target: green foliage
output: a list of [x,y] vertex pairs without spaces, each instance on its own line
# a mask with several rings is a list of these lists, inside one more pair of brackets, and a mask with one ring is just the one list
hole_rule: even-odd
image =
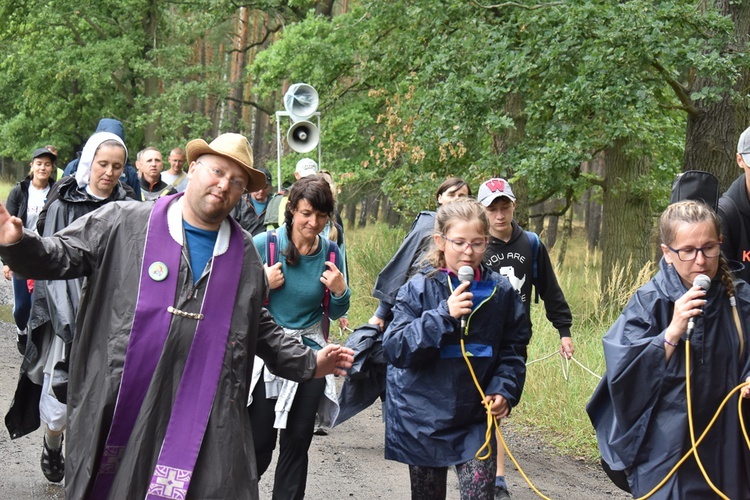
[[[46,143],[59,145],[61,158],[70,158],[93,131],[100,117],[114,117],[124,122],[128,145],[135,151],[144,145],[146,127],[156,125],[158,141],[151,138],[151,145],[169,147],[184,143],[184,134],[204,136],[211,125],[203,110],[189,106],[192,101],[211,94],[226,95],[226,84],[221,82],[222,68],[201,64],[194,56],[194,44],[205,30],[218,27],[233,15],[234,9],[220,11],[193,11],[155,0],[132,0],[76,3],[65,0],[51,2],[29,1],[7,9],[0,25],[0,120],[0,155],[24,159],[33,148]],[[149,88],[149,79],[157,83]]]
[[[621,138],[639,147],[629,153],[649,157],[655,167],[639,189],[649,189],[659,200],[682,163],[687,106],[719,98],[731,85],[747,55],[734,49],[732,21],[701,1],[562,1],[539,9],[483,8],[474,2],[413,0],[380,2],[363,2],[346,14],[329,21],[312,15],[286,29],[281,39],[258,57],[252,71],[259,80],[257,90],[267,93],[279,88],[283,80],[308,82],[321,93],[327,157],[336,166],[347,166],[348,186],[362,187],[364,180],[383,179],[382,190],[398,200],[400,209],[416,210],[428,205],[436,180],[459,173],[475,186],[484,178],[498,174],[527,180],[531,199],[573,191],[575,199],[590,186],[591,178],[579,175],[580,165]],[[689,91],[695,73],[715,77],[716,86]],[[360,127],[343,131],[333,122],[336,115],[355,117]],[[521,109],[510,110],[507,106],[514,96],[521,98]],[[361,161],[365,149],[370,157]]]
[[396,252],[407,232],[403,229],[390,229],[385,224],[369,224],[365,229],[349,230],[345,232],[350,284],[352,295],[350,309],[348,317],[352,328],[368,322],[378,306],[378,301],[371,295],[375,280],[378,274]]
[[15,185],[16,184],[12,182],[8,182],[0,181],[0,198],[4,203],[7,199],[10,191]]

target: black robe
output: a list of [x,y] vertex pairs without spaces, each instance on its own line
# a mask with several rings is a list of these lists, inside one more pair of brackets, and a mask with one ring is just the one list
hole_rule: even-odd
[[[77,319],[77,333],[72,345],[68,405],[68,423],[66,445],[66,498],[88,498],[93,484],[92,472],[97,470],[117,399],[124,361],[136,304],[147,226],[152,204],[116,202],[79,219],[54,237],[41,239],[27,230],[19,243],[0,247],[0,257],[12,268],[38,279],[87,277]],[[276,374],[299,381],[311,378],[315,370],[315,353],[284,335],[261,304],[268,291],[262,264],[249,235],[244,234],[244,260],[223,363],[216,394],[187,498],[258,499],[258,489],[253,440],[246,405],[254,355],[261,357]],[[110,499],[144,498],[158,457],[180,380],[195,331],[195,320],[174,315],[164,348],[110,491]],[[183,251],[179,272],[175,307],[188,312],[199,312],[207,282],[207,273],[194,286],[187,251]],[[181,211],[176,225],[171,218],[174,204],[170,209],[170,235],[182,244]]]

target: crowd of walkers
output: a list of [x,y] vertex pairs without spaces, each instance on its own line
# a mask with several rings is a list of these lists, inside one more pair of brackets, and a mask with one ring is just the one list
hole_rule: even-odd
[[[209,143],[197,138],[168,152],[168,169],[158,148],[142,148],[131,166],[121,121],[103,118],[77,158],[57,177],[57,150],[51,145],[33,150],[29,174],[14,187],[0,213],[0,251],[5,277],[13,282],[17,345],[23,356],[16,393],[4,421],[13,439],[44,426],[40,468],[50,482],[65,482],[67,498],[258,498],[258,484],[280,446],[273,481],[273,499],[304,499],[311,437],[336,424],[340,406],[334,375],[345,375],[361,353],[328,341],[332,321],[345,329],[351,297],[343,225],[337,211],[333,177],[308,158],[297,163],[294,184],[274,194],[271,172],[255,165],[247,138],[227,132]],[[466,180],[451,176],[437,187],[435,211],[421,211],[396,253],[377,277],[372,295],[380,302],[369,321],[382,341],[385,458],[408,464],[412,499],[445,499],[447,473],[455,468],[462,499],[510,499],[502,452],[493,430],[520,402],[525,382],[532,296],[543,301],[547,318],[560,335],[560,356],[573,358],[572,315],[543,241],[514,220],[517,199],[507,179],[492,177],[478,185],[476,199]],[[750,498],[750,450],[741,435],[740,410],[750,397],[750,314],[750,290],[740,276],[749,251],[745,227],[750,219],[750,128],[740,139],[737,158],[743,174],[715,208],[694,199],[671,204],[659,220],[662,256],[659,273],[636,294],[604,338],[606,373],[587,407],[597,435],[604,468],[617,485],[638,497],[652,492],[655,498],[709,497],[720,490],[733,498]],[[699,445],[692,444],[706,428],[725,395],[733,391],[742,399],[712,425],[717,429]],[[695,456],[675,472],[672,468],[683,455]]]

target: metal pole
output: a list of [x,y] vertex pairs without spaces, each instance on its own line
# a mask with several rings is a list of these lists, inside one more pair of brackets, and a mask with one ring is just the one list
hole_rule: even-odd
[[280,125],[279,120],[280,112],[277,111],[275,114],[276,118],[276,124],[277,146],[277,179],[278,187],[277,192],[281,192],[282,185],[281,170],[281,146],[280,129]]

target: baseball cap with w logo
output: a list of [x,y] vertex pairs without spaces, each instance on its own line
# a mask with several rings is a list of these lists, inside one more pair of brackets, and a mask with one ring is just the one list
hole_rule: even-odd
[[489,207],[494,201],[500,197],[506,197],[511,201],[515,202],[515,198],[510,185],[505,179],[499,178],[492,178],[481,185],[478,192],[478,201],[484,206]]

